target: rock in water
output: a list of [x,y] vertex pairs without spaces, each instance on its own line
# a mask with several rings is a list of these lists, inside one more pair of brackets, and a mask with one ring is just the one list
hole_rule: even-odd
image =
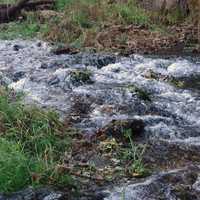
[[144,122],[140,119],[129,119],[125,120],[112,120],[110,123],[100,130],[100,132],[101,132],[107,135],[107,136],[111,136],[115,138],[120,141],[124,141],[127,139],[127,135],[125,134],[130,134],[131,138],[133,139],[141,135],[144,130]]
[[187,168],[179,170],[175,170],[163,173],[158,174],[138,183],[134,184],[126,185],[119,187],[114,188],[112,193],[107,197],[103,200],[122,200],[120,199],[127,200],[162,200],[160,199],[169,200],[176,200],[180,199],[195,200],[199,200],[200,191],[199,176],[200,171],[199,167],[192,166]]
[[0,195],[0,200],[63,200],[68,198],[66,193],[65,195],[63,192],[55,191],[49,188],[45,188],[37,189],[29,188],[15,193],[13,193],[9,195]]

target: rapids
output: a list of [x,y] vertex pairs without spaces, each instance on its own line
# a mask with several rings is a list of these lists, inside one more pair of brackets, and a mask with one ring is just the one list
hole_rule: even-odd
[[[156,139],[184,145],[200,146],[200,64],[199,59],[185,58],[181,57],[161,58],[148,56],[134,55],[127,57],[122,57],[115,55],[107,54],[85,53],[79,53],[75,55],[53,55],[51,45],[41,41],[33,41],[15,40],[13,41],[0,41],[0,83],[9,87],[17,91],[23,91],[26,95],[25,102],[29,104],[34,103],[42,107],[47,108],[54,109],[59,112],[62,118],[69,118],[77,128],[80,128],[84,134],[92,135],[101,128],[105,126],[114,119],[118,120],[125,119],[140,119],[145,123],[144,134],[144,138],[149,139]],[[143,192],[147,186],[150,188],[154,177],[141,183],[137,183],[127,187],[129,192],[125,199],[158,199],[154,196],[150,197],[145,197]],[[169,191],[170,189],[163,182],[163,188],[166,188],[164,199],[172,200],[176,198]],[[115,192],[105,199],[121,199]],[[153,187],[158,187],[160,184],[154,181]],[[133,198],[137,193],[137,197]]]

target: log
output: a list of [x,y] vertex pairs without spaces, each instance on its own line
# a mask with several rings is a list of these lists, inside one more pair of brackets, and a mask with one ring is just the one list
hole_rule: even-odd
[[21,12],[22,9],[25,4],[26,3],[30,0],[20,0],[20,1],[12,6],[8,6],[7,8],[1,8],[0,11],[0,23],[6,23],[13,20],[17,18]]
[[[44,9],[53,9],[55,6],[55,1],[51,0],[40,0],[42,1],[31,2],[33,1],[25,3],[22,8],[27,11],[41,10]],[[10,4],[0,4],[0,10],[5,9],[7,9],[11,7],[12,6],[14,5]]]
[[55,1],[51,0],[40,0],[42,1],[30,2],[26,3],[23,7],[24,10],[29,11],[44,10],[49,9],[47,10],[51,10],[55,8]]
[[55,5],[55,1],[53,0],[44,0],[32,2],[32,0],[30,3],[30,0],[20,0],[19,2],[14,5],[8,4],[0,4],[0,23],[6,23],[15,20],[20,16],[21,12],[23,9],[29,11],[41,10],[48,9],[53,9]]

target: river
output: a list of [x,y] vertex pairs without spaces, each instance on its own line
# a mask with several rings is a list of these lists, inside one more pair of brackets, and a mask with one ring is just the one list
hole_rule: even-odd
[[[83,134],[90,136],[94,134],[113,120],[141,119],[144,123],[143,139],[146,141],[156,141],[157,145],[161,143],[166,145],[164,153],[166,152],[167,145],[173,145],[174,153],[180,155],[190,155],[196,153],[198,158],[198,152],[200,145],[200,59],[196,58],[182,57],[169,57],[161,58],[153,56],[132,55],[128,57],[122,57],[112,54],[80,53],[73,55],[54,55],[52,52],[52,47],[47,43],[40,41],[33,41],[16,40],[12,41],[0,41],[0,83],[9,87],[17,91],[22,91],[26,94],[25,99],[26,103],[30,104],[34,103],[44,108],[54,109],[60,113],[61,118],[69,118],[73,122],[74,126],[82,130]],[[136,183],[125,183],[110,190],[106,200],[121,200],[123,195],[123,199],[141,200],[160,199],[174,200],[175,199],[200,199],[198,196],[200,191],[199,174],[200,170],[197,163],[198,159],[185,159],[190,161],[190,164],[186,164],[181,168],[162,171]],[[177,196],[173,186],[188,186],[189,188],[182,188],[188,196],[184,197]],[[188,173],[196,173],[196,177],[189,184]],[[169,158],[162,152],[157,151],[164,160]],[[181,149],[181,153],[177,152],[177,148]],[[171,180],[175,176],[177,180]],[[169,154],[173,154],[171,149]]]

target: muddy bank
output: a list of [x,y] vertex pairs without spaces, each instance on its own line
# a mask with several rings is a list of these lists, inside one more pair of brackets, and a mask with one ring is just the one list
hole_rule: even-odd
[[[78,53],[74,55],[54,55],[50,45],[41,41],[32,41],[16,40],[14,41],[1,41],[0,46],[0,80],[1,84],[17,91],[21,91],[26,94],[25,102],[29,104],[36,104],[44,108],[54,109],[59,112],[61,117],[78,129],[87,139],[91,139],[97,134],[101,133],[121,140],[119,136],[124,132],[122,130],[130,129],[133,135],[133,139],[140,143],[149,143],[150,149],[147,148],[146,160],[149,165],[154,166],[155,172],[161,170],[169,170],[182,167],[187,167],[190,165],[198,165],[199,161],[200,111],[199,81],[200,73],[199,59],[176,57],[161,58],[149,57],[134,54],[128,57],[118,56],[110,54],[82,53]],[[198,195],[197,178],[189,184],[184,177],[180,176],[180,170],[163,173],[157,173],[156,178],[152,177],[140,180],[134,179],[134,185],[123,179],[126,183],[119,186],[117,190],[121,191],[125,188],[125,199],[148,199],[159,199],[158,192],[162,198],[170,200],[180,198],[178,193],[184,194],[187,193],[187,188],[195,185],[195,189],[191,189],[188,199],[198,199]],[[112,191],[106,199],[120,199],[121,192]],[[180,183],[171,183],[171,179],[166,179],[167,174],[174,174],[171,176],[180,180]],[[194,168],[194,173],[198,174],[199,168],[195,167],[190,170],[183,170],[187,177]],[[178,185],[183,185],[180,192],[176,193],[172,192]],[[179,162],[180,154],[183,159]],[[101,199],[105,198],[101,195]]]

